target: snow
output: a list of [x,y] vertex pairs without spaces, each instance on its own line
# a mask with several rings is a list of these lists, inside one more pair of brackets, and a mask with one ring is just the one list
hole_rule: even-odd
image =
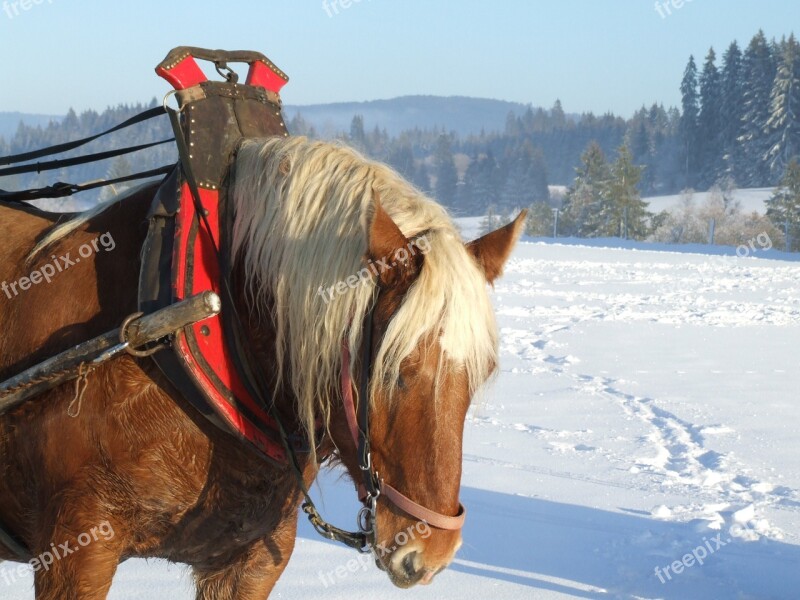
[[[753,212],[764,214],[766,213],[766,207],[765,202],[774,194],[774,188],[750,188],[733,190],[733,199],[740,202],[742,212],[746,214]],[[656,196],[643,198],[644,201],[649,203],[648,210],[655,213],[672,208],[676,208],[681,205],[683,196],[682,194],[674,194],[676,195]],[[710,192],[693,192],[693,198],[696,206],[702,206],[705,202]]]
[[[469,510],[463,546],[454,564],[426,588],[398,591],[373,564],[349,562],[358,555],[319,538],[305,522],[301,524],[297,548],[272,598],[500,599],[625,598],[706,599],[797,598],[800,582],[800,476],[797,341],[800,337],[800,264],[797,256],[771,251],[741,258],[733,248],[677,247],[611,240],[567,240],[548,243],[528,239],[519,244],[492,294],[501,333],[501,367],[498,376],[475,405],[466,425],[462,500]],[[165,598],[187,600],[194,598],[187,568],[160,561],[130,561],[121,565],[109,597],[113,600]],[[352,526],[356,510],[351,485],[328,472],[314,491],[325,514],[343,526]],[[0,598],[32,600],[32,579],[29,575],[8,586],[0,578]],[[463,220],[464,234],[474,233],[478,220]]]

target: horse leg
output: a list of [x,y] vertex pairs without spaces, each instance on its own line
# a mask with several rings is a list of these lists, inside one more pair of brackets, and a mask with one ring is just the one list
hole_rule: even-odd
[[[103,516],[101,499],[92,499],[91,492],[81,494],[77,488],[61,494],[60,501],[51,504],[48,511],[51,525],[43,533],[32,549],[36,558],[31,563],[35,573],[36,600],[105,600],[122,554],[122,536],[116,535],[122,530]],[[74,510],[76,506],[81,506],[81,511]]]
[[215,570],[206,570],[194,568],[197,590],[196,600],[266,600],[287,565],[294,547],[296,531],[296,517],[278,529],[270,538],[256,542],[236,561],[223,568]]
[[35,571],[35,600],[106,600],[120,558],[119,551],[106,546],[100,541],[83,546],[63,540],[77,539],[64,528],[58,528],[51,544],[38,555],[37,562],[33,564]]

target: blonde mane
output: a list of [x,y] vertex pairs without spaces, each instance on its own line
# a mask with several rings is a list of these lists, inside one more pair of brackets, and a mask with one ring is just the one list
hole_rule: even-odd
[[362,334],[361,322],[375,299],[376,283],[372,277],[326,300],[323,291],[363,269],[376,192],[383,207],[408,239],[424,234],[429,248],[419,275],[388,326],[374,362],[370,394],[374,398],[380,389],[391,399],[398,383],[401,361],[431,336],[437,336],[442,350],[438,370],[463,369],[468,376],[471,395],[487,379],[496,361],[497,329],[484,275],[467,250],[444,208],[424,196],[388,166],[367,160],[349,147],[297,137],[244,140],[236,156],[232,195],[234,209],[233,254],[243,262],[251,305],[263,313],[268,298],[273,304],[271,317],[276,328],[277,374],[290,365],[291,381],[287,383],[296,397],[298,414],[312,440],[316,415],[328,418],[342,369],[342,343],[347,342],[351,356],[358,356]]

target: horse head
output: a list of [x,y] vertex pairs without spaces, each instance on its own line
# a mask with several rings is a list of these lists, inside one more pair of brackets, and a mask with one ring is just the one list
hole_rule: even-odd
[[321,421],[328,434],[319,441],[324,453],[338,457],[362,491],[362,532],[393,582],[401,588],[428,582],[451,562],[460,545],[464,513],[459,501],[464,423],[471,399],[496,368],[498,333],[487,286],[498,277],[522,229],[524,214],[503,228],[465,245],[447,212],[386,166],[368,160],[349,148],[302,138],[274,138],[243,142],[236,162],[234,250],[239,254],[256,311],[272,317],[263,321],[275,343],[276,385],[292,393],[295,414],[312,442]]
[[[487,323],[462,322],[460,332],[448,332],[451,339],[443,339],[443,331],[435,329],[420,338],[400,362],[396,373],[382,373],[383,377],[370,385],[370,401],[369,432],[370,462],[379,486],[373,545],[377,564],[387,572],[392,582],[399,587],[430,583],[434,576],[449,565],[462,544],[461,528],[465,515],[459,497],[462,463],[462,441],[466,415],[476,389],[495,369],[494,349],[486,349],[477,373],[470,373],[474,366],[444,345],[467,341],[472,327],[487,327]],[[419,281],[426,264],[426,252],[431,250],[425,234],[409,240],[376,199],[369,235],[366,262],[382,269],[377,276],[378,293],[371,322],[369,361],[375,365],[393,351],[382,347],[391,328],[413,327],[401,310],[412,287],[435,283]],[[479,285],[471,290],[477,297],[486,296],[486,283],[492,283],[500,274],[524,223],[523,213],[515,221],[461,248],[473,260],[459,263],[450,266],[468,270],[459,275]],[[340,419],[334,431],[341,458],[356,484],[364,480],[364,470],[358,456],[358,441]],[[453,307],[425,307],[423,292],[413,310],[449,310]],[[448,302],[461,302],[470,299],[449,297]],[[467,310],[463,316],[467,320],[476,314]],[[362,360],[358,368],[364,370],[367,360]]]

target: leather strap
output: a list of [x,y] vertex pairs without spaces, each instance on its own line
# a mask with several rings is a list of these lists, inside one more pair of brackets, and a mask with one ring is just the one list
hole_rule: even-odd
[[[459,502],[459,513],[455,516],[450,516],[435,512],[415,502],[379,478],[378,485],[379,492],[402,511],[436,528],[444,530],[459,530],[463,527],[466,516],[466,508]],[[343,365],[341,379],[343,402],[347,423],[356,448],[364,434],[358,426],[350,372],[350,356],[349,349],[345,343],[343,349]],[[359,498],[363,501],[367,496],[367,491],[363,484],[358,485]]]

